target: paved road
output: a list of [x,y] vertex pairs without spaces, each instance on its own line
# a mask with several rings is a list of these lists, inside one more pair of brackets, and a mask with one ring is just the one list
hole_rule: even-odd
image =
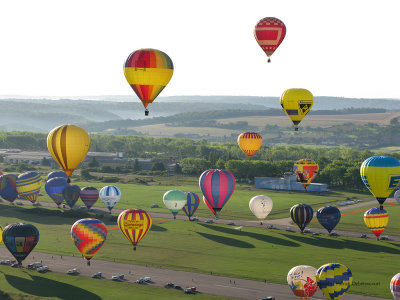
[[[47,265],[52,272],[65,273],[68,269],[77,268],[82,276],[88,277],[97,272],[102,272],[104,279],[110,279],[114,275],[124,274],[126,279],[126,283],[133,283],[139,278],[146,276],[150,276],[153,281],[147,285],[162,288],[167,282],[171,282],[184,288],[194,286],[196,286],[198,291],[204,294],[208,294],[227,297],[234,299],[247,299],[245,300],[260,299],[269,296],[273,296],[278,300],[291,300],[298,299],[292,293],[287,285],[274,284],[248,280],[188,272],[134,265],[95,260],[91,260],[91,266],[87,266],[85,261],[79,257],[62,256],[35,252],[32,252],[23,263],[24,267],[31,262],[42,261],[43,265]],[[363,300],[377,300],[382,298],[370,297],[352,294],[348,294],[342,299]],[[4,248],[0,248],[0,260],[12,259],[10,253]],[[312,299],[319,300],[326,299],[319,290]]]

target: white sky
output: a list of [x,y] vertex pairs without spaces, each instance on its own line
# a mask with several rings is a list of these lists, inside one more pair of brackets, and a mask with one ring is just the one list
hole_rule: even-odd
[[[122,67],[127,55],[140,48],[156,48],[168,54],[173,61],[175,70],[172,79],[160,96],[187,95],[231,95],[280,96],[285,89],[295,87],[307,88],[316,96],[377,97],[400,98],[400,0],[373,1],[367,0],[211,0],[194,1],[188,0],[106,0],[70,0],[66,1],[48,0],[22,0],[18,1],[2,1],[0,5],[0,95],[61,96],[131,95],[136,97],[124,78]],[[282,20],[288,29],[285,39],[271,58],[270,64],[253,36],[253,29],[258,20],[267,16],[276,17]]]

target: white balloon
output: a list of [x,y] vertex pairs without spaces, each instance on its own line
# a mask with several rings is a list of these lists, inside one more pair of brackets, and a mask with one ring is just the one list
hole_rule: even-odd
[[100,191],[99,194],[101,200],[107,207],[110,211],[111,213],[112,208],[118,203],[121,197],[121,192],[119,188],[115,186],[111,185],[103,187]]
[[394,195],[394,199],[400,204],[400,190],[397,190]]
[[265,219],[269,214],[272,209],[273,205],[273,204],[272,200],[268,197],[263,195],[258,195],[254,197],[249,201],[249,207],[253,214],[261,221]]
[[315,267],[305,265],[301,265],[292,268],[288,273],[287,277],[287,281],[289,286],[292,290],[295,295],[301,299],[308,299],[312,297],[318,288],[316,280],[316,275],[317,271]]

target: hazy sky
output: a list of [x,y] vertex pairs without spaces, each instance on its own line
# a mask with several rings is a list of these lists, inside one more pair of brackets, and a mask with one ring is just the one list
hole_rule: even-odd
[[[60,1],[54,0],[22,0],[18,1],[2,1],[0,5],[1,46],[0,51],[0,95],[64,96],[113,95],[135,95],[125,80],[122,67],[127,56],[135,50],[142,48],[156,48],[168,54],[173,61],[175,70],[172,79],[160,96],[187,95],[233,95],[278,96],[287,88],[300,87],[308,89],[316,96],[331,96],[400,98],[400,1],[338,0],[272,0],[211,0],[194,1],[186,0],[120,0],[77,0]],[[280,18],[287,26],[286,38],[271,58],[272,62],[267,64],[267,58],[253,37],[253,29],[258,20],[268,16]]]

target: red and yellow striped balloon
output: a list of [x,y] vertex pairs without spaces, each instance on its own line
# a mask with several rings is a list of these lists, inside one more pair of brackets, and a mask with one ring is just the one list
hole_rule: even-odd
[[238,137],[237,142],[240,148],[248,157],[252,157],[259,150],[262,145],[262,136],[257,133],[253,132],[243,132],[245,133],[241,133]]
[[121,231],[125,236],[132,244],[134,246],[134,250],[136,250],[136,246],[148,232],[152,225],[152,220],[149,214],[145,210],[139,209],[129,209],[120,213],[118,220],[118,225]]
[[379,207],[375,207],[365,212],[364,217],[364,221],[366,225],[375,236],[376,236],[378,240],[381,234],[384,230],[388,223],[389,216],[386,210],[378,208]]

